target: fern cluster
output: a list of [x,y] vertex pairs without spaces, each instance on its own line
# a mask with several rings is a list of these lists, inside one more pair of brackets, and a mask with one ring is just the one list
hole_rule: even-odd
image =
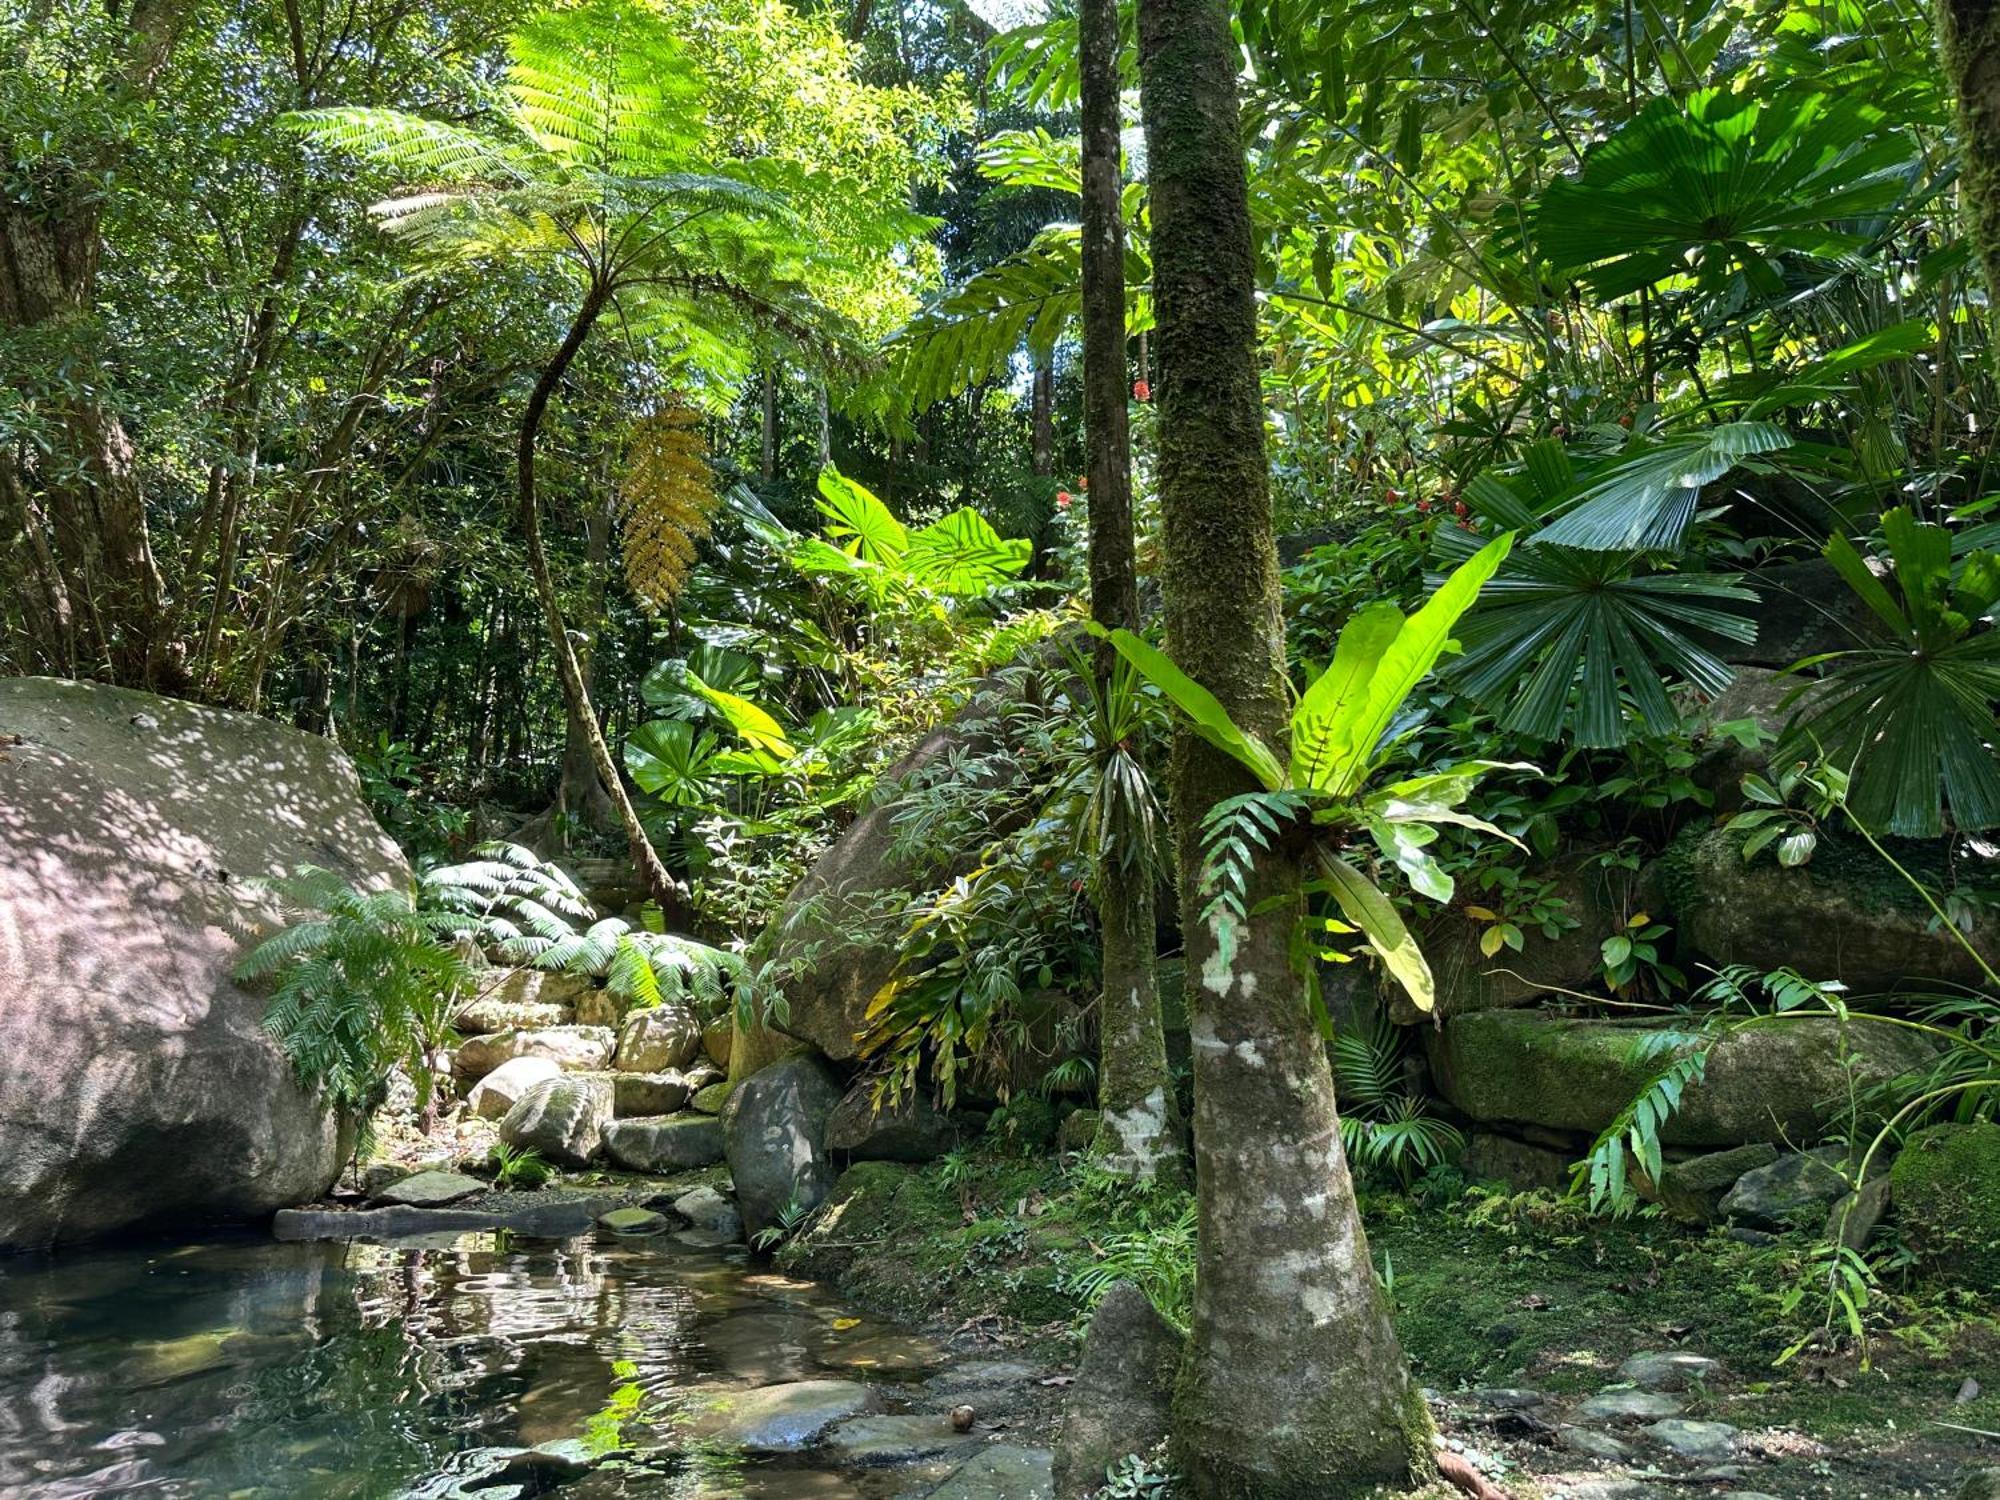
[[263,1023],[306,1083],[321,1088],[336,1107],[363,1112],[375,1102],[392,1068],[403,1065],[416,1085],[420,1104],[428,1109],[435,1087],[432,1057],[450,1036],[450,1020],[472,984],[471,968],[453,939],[451,915],[421,909],[406,890],[362,892],[327,870],[305,865],[290,877],[265,884],[298,919],[253,947],[237,964],[234,975],[244,982],[275,981]]
[[1403,1033],[1379,1014],[1368,1021],[1342,1025],[1332,1041],[1331,1052],[1341,1110],[1340,1127],[1344,1147],[1350,1159],[1364,1166],[1388,1168],[1406,1184],[1444,1161],[1465,1142],[1456,1126],[1432,1113],[1426,1098],[1410,1088],[1402,1063]]
[[636,598],[650,614],[666,608],[677,598],[696,560],[698,541],[708,533],[719,499],[695,412],[676,403],[636,424],[616,504],[627,581]]

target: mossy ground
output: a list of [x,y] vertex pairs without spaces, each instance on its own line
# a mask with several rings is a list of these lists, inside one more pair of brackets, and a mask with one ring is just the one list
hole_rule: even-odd
[[[1444,1396],[1478,1386],[1534,1386],[1561,1404],[1612,1384],[1618,1364],[1637,1350],[1684,1347],[1722,1360],[1725,1377],[1687,1397],[1690,1416],[1733,1423],[1753,1444],[1742,1487],[1785,1496],[1947,1495],[1961,1466],[2000,1458],[2000,1443],[1935,1423],[2000,1432],[2000,1332],[1992,1309],[1967,1293],[1889,1281],[1866,1313],[1868,1367],[1851,1335],[1822,1336],[1779,1365],[1787,1349],[1821,1325],[1824,1300],[1811,1289],[1787,1309],[1786,1296],[1803,1283],[1814,1289],[1810,1240],[1754,1246],[1651,1219],[1601,1220],[1543,1194],[1512,1197],[1442,1182],[1415,1197],[1386,1189],[1363,1196],[1371,1248],[1417,1381]],[[1060,1355],[1080,1330],[1085,1298],[1076,1279],[1123,1237],[1172,1224],[1187,1201],[1176,1193],[1129,1194],[1091,1171],[985,1148],[924,1168],[866,1164],[842,1181],[850,1205],[833,1233],[815,1233],[780,1253],[788,1269],[837,1280],[846,1294],[888,1316],[956,1326],[980,1319]],[[1455,1435],[1512,1465],[1508,1482],[1522,1498],[1539,1493],[1535,1475],[1588,1473],[1588,1465],[1549,1446],[1468,1427]],[[1970,1376],[1983,1393],[1962,1405],[1956,1398]]]

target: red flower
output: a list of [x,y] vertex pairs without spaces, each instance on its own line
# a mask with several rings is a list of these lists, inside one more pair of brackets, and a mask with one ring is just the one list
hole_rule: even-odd
[[1629,429],[1633,424],[1633,417],[1630,413],[1618,417],[1618,424],[1622,427]]
[[1151,395],[1150,383],[1145,379],[1136,380],[1133,387],[1133,398],[1142,403],[1150,401]]
[[1431,502],[1426,499],[1419,499],[1415,505],[1416,510],[1421,513],[1427,513],[1431,510],[1432,506]]
[[1056,504],[1058,508],[1068,508],[1072,502],[1072,496],[1068,490],[1060,490],[1056,496]]
[[1077,483],[1080,490],[1087,492],[1089,483],[1088,476],[1086,475],[1080,477]]
[[1390,488],[1385,491],[1385,497],[1388,503],[1393,504],[1399,503],[1402,499],[1402,495],[1400,491],[1394,488]]
[[1461,518],[1465,517],[1468,513],[1468,507],[1464,501],[1460,500],[1453,503],[1453,511],[1455,515]]

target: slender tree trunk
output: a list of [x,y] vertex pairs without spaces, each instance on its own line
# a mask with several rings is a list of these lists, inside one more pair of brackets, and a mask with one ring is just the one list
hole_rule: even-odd
[[582,725],[599,778],[625,833],[632,858],[654,898],[671,919],[687,913],[687,893],[659,861],[626,790],[599,725],[563,617],[541,535],[536,487],[536,440],[547,405],[605,306],[607,294],[595,285],[587,292],[561,345],[540,374],[522,414],[517,451],[517,492],[519,517],[531,573],[564,690],[566,708],[572,720]]
[[1053,423],[1054,373],[1051,355],[1038,353],[1033,356],[1031,387],[1031,471],[1040,478],[1053,474]]
[[762,373],[761,392],[762,397],[761,414],[760,476],[767,485],[775,479],[777,471],[778,427],[778,406],[776,377],[771,365],[767,362]]
[[[1353,1496],[1430,1470],[1429,1420],[1405,1366],[1370,1259],[1339,1137],[1330,1069],[1290,953],[1290,933],[1301,911],[1301,853],[1278,849],[1258,859],[1241,919],[1201,917],[1202,816],[1220,800],[1256,789],[1238,763],[1177,727],[1170,781],[1182,878],[1194,1061],[1199,1240],[1192,1340],[1176,1396],[1175,1435],[1182,1468],[1197,1499]],[[1148,145],[1160,375],[1159,471],[1168,644],[1179,666],[1213,693],[1240,726],[1282,751],[1288,715],[1284,647],[1257,359],[1254,264],[1235,80],[1239,66],[1224,0],[1139,0],[1143,113]]]
[[823,469],[831,463],[831,429],[828,393],[825,385],[822,381],[816,388],[817,428],[817,453],[818,467]]
[[2000,347],[2000,5],[1993,0],[1938,0],[1937,28],[1944,67],[1955,93],[1962,168],[1960,192],[1970,236],[1980,256],[1986,280],[1996,347]]
[[[1083,411],[1088,484],[1088,556],[1092,617],[1107,629],[1139,627],[1126,392],[1124,240],[1121,213],[1117,0],[1082,0],[1079,9],[1082,124],[1082,263]],[[1184,1175],[1182,1128],[1170,1074],[1155,979],[1154,864],[1149,851],[1119,850],[1101,856],[1098,877],[1103,959],[1098,1090],[1101,1124],[1092,1150],[1110,1170],[1139,1178]],[[1116,657],[1107,644],[1099,642],[1095,664],[1099,694],[1108,694]],[[1110,756],[1119,748],[1105,744],[1098,753]]]
[[[557,795],[557,807],[569,820],[596,831],[616,827],[619,815],[600,784],[590,742],[590,731],[572,706],[566,714],[566,735]],[[600,506],[585,518],[586,562],[590,575],[589,586],[593,604],[592,615],[581,634],[586,643],[578,654],[586,697],[594,693],[596,660],[607,615],[603,600],[612,520],[608,507]]]

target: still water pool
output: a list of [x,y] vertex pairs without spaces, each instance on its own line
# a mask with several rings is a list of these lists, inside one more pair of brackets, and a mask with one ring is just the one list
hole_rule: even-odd
[[[688,1436],[727,1394],[777,1382],[853,1378],[873,1385],[872,1405],[890,1412],[924,1406],[918,1382],[946,1364],[945,1352],[927,1339],[856,1316],[815,1285],[760,1272],[735,1253],[685,1247],[667,1239],[530,1241],[477,1233],[423,1246],[233,1240],[0,1259],[0,1496],[20,1500],[129,1495],[231,1499],[559,1494],[579,1500],[640,1496],[881,1500],[908,1491],[914,1474],[840,1469],[805,1453],[747,1460]],[[551,1444],[554,1458],[504,1465],[500,1452]]]

